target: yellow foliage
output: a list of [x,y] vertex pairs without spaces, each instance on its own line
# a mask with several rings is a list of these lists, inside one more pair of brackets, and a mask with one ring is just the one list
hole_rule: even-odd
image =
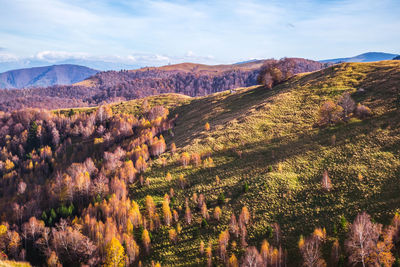
[[169,181],[168,182],[172,180],[172,177],[170,173],[168,172],[165,179],[167,180],[165,181]]
[[106,249],[106,257],[105,266],[120,267],[126,266],[125,265],[125,254],[124,249],[120,242],[114,236],[109,243]]
[[0,225],[0,236],[4,235],[7,231],[7,226],[3,225]]
[[172,230],[171,228],[168,232],[169,234],[169,239],[173,242],[175,243],[177,239],[177,235],[176,230],[172,228]]
[[5,163],[4,167],[6,172],[9,172],[14,169],[15,166],[13,162],[8,159],[5,161]]
[[326,230],[325,228],[321,229],[322,228],[316,228],[313,233],[313,235],[317,237],[321,240],[324,240],[326,237]]
[[235,255],[233,253],[229,259],[228,264],[229,267],[238,267],[239,265],[238,266],[238,261]]
[[190,156],[188,152],[183,152],[181,156],[181,162],[183,166],[187,166],[188,165],[190,160]]
[[204,126],[206,131],[209,131],[210,129],[210,125],[207,121],[205,125],[206,126]]
[[143,243],[146,248],[147,252],[148,251],[150,244],[151,241],[148,230],[146,229],[144,229],[142,235],[142,239]]
[[300,249],[304,246],[305,242],[304,238],[301,234],[298,244],[298,246]]
[[94,144],[97,145],[95,144],[100,144],[104,142],[104,140],[101,136],[101,138],[94,138]]

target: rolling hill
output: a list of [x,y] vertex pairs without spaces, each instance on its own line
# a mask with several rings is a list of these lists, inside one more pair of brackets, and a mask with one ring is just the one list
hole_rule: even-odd
[[379,52],[368,52],[353,57],[341,58],[332,59],[322,60],[319,62],[329,63],[333,63],[352,62],[370,62],[386,60],[391,60],[395,57],[400,55],[387,53]]
[[65,64],[63,65],[56,65],[41,67],[30,68],[13,70],[2,73],[0,73],[0,88],[18,88],[18,89],[30,87],[43,87],[55,85],[69,85],[83,80],[97,73],[98,71],[82,66]]
[[[328,240],[324,247],[324,257],[329,263],[331,246],[336,237],[340,240],[342,254],[344,250],[343,242],[346,236],[339,227],[344,217],[351,222],[360,211],[367,211],[378,222],[388,224],[400,205],[400,173],[400,130],[399,109],[396,110],[396,88],[400,81],[399,62],[389,61],[373,63],[346,63],[309,74],[300,74],[285,83],[268,90],[259,86],[240,89],[235,93],[223,92],[201,98],[194,98],[172,110],[171,115],[179,114],[172,135],[166,136],[167,143],[174,142],[178,148],[178,154],[168,154],[166,168],[156,160],[144,177],[149,180],[149,186],[131,186],[131,195],[142,204],[147,194],[160,201],[170,187],[175,188],[174,207],[184,206],[185,198],[191,199],[194,193],[204,194],[211,214],[218,205],[223,211],[220,221],[213,220],[205,227],[201,227],[201,215],[196,216],[194,225],[183,225],[177,245],[171,245],[165,232],[153,233],[154,246],[151,259],[166,265],[192,266],[206,263],[206,257],[201,257],[198,252],[201,241],[213,243],[213,251],[217,251],[218,235],[228,227],[232,212],[237,215],[243,206],[249,207],[251,215],[251,223],[247,230],[250,244],[259,247],[266,237],[270,243],[278,246],[271,231],[275,223],[279,224],[282,235],[282,243],[288,251],[290,266],[301,266],[301,261],[297,245],[300,235],[308,235],[317,227],[326,227]],[[315,128],[319,107],[328,99],[336,100],[344,92],[349,92],[356,101],[371,108],[373,117],[363,120],[355,119],[327,128]],[[210,166],[205,165],[184,167],[177,163],[182,152],[197,153],[201,155],[211,155],[214,163]],[[334,189],[329,192],[324,191],[320,184],[324,170],[328,170]],[[188,187],[183,190],[176,189],[176,181],[181,174],[187,179]],[[175,181],[169,182],[164,178],[169,171]],[[239,256],[243,251],[233,247],[232,252]],[[211,124],[210,132],[203,129],[206,122]],[[222,264],[215,252],[213,262]],[[221,206],[221,195],[227,197]]]
[[[349,255],[344,244],[349,235],[349,225],[362,210],[372,215],[372,223],[390,224],[395,213],[400,211],[400,128],[399,103],[400,61],[384,61],[371,63],[344,63],[313,72],[299,74],[270,89],[258,85],[219,92],[206,96],[192,97],[170,93],[122,102],[100,107],[55,110],[51,113],[44,111],[22,111],[0,114],[0,144],[6,148],[1,153],[1,200],[0,211],[10,224],[19,223],[24,228],[41,224],[30,217],[35,215],[47,227],[52,229],[50,246],[61,263],[72,266],[71,257],[57,245],[62,235],[74,237],[73,244],[86,244],[85,249],[74,251],[76,262],[95,265],[104,262],[111,239],[124,248],[132,265],[151,266],[159,262],[163,266],[224,266],[223,251],[230,257],[233,253],[242,264],[252,245],[259,249],[264,239],[269,241],[271,262],[283,266],[300,266],[303,261],[298,247],[300,236],[319,235],[321,256],[330,266],[350,266]],[[345,93],[372,112],[367,116],[351,115],[348,119],[323,127],[318,124],[322,106],[331,101],[337,102]],[[43,234],[35,232],[38,242],[32,237],[22,238],[28,248],[27,260],[37,266],[46,259],[47,247],[40,246]],[[394,238],[394,247],[388,251],[399,261],[400,246]],[[241,223],[239,235],[232,227],[232,213]],[[329,190],[321,182],[325,172],[331,177]],[[14,210],[9,209],[12,202],[27,208]],[[37,149],[26,156],[24,150],[33,146]],[[61,223],[64,219],[74,226],[65,228]],[[336,243],[337,258],[330,257]],[[9,229],[11,235],[20,230]],[[226,243],[224,251],[220,245]]]

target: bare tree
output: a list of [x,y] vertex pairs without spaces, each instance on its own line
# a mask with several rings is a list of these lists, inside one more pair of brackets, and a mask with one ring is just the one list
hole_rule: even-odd
[[247,267],[259,267],[263,266],[263,261],[261,256],[258,251],[256,247],[252,246],[247,248],[245,254],[244,253],[243,264],[240,266]]
[[363,212],[363,213],[357,215],[356,219],[351,226],[348,238],[345,243],[346,248],[349,255],[349,261],[354,264],[361,263],[363,267],[365,267],[367,259],[373,251],[380,235],[381,225],[375,224],[371,222],[370,217],[367,213]]
[[327,191],[330,191],[332,187],[331,181],[329,177],[328,172],[326,169],[323,174],[321,184],[323,189]]
[[338,101],[338,105],[342,107],[343,109],[343,119],[346,120],[347,120],[349,116],[354,110],[356,106],[354,100],[353,100],[348,92],[347,92],[343,94]]
[[299,246],[303,259],[303,265],[309,267],[319,267],[326,266],[326,262],[322,259],[321,246],[321,240],[315,235],[310,236],[310,237],[303,241],[302,240],[299,242]]

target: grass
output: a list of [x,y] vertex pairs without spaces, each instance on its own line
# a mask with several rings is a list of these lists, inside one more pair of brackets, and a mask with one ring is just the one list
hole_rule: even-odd
[[[116,102],[109,104],[111,107],[114,114],[120,114],[122,113],[127,114],[131,114],[137,116],[141,116],[142,114],[141,108],[145,100],[147,100],[150,107],[161,105],[166,108],[171,109],[188,102],[191,97],[183,95],[172,93],[162,94],[156,96],[152,96],[140,99],[137,99],[128,101]],[[81,113],[85,113],[90,114],[96,111],[99,107],[84,107],[82,108],[73,108],[73,111],[78,114]],[[58,109],[52,112],[60,114],[67,116],[71,110],[70,108],[66,109]]]
[[[171,116],[179,115],[172,135],[165,136],[168,144],[175,141],[179,152],[209,152],[212,156],[215,166],[206,168],[193,166],[184,168],[177,163],[178,155],[165,154],[169,163],[163,168],[156,159],[144,176],[150,180],[150,186],[131,186],[131,196],[142,204],[146,195],[152,195],[159,203],[165,193],[171,188],[175,189],[174,208],[178,210],[184,207],[185,197],[191,197],[194,192],[205,194],[210,214],[217,205],[218,196],[222,193],[226,196],[226,203],[221,207],[223,212],[220,222],[210,219],[207,228],[201,228],[200,214],[191,206],[195,221],[191,226],[181,223],[183,229],[175,246],[168,239],[167,228],[152,234],[152,256],[144,259],[145,263],[160,261],[163,266],[192,266],[205,264],[206,258],[198,253],[200,241],[212,241],[214,246],[214,263],[222,265],[217,258],[216,245],[219,232],[226,229],[232,212],[238,213],[244,204],[250,209],[252,222],[248,229],[248,243],[259,247],[263,239],[269,236],[270,226],[277,222],[282,230],[282,243],[288,253],[291,265],[298,265],[299,259],[297,244],[300,234],[307,235],[316,227],[326,227],[329,236],[333,236],[334,225],[338,225],[342,214],[351,222],[359,211],[368,211],[377,222],[387,223],[400,206],[400,115],[394,104],[396,90],[400,83],[400,62],[386,61],[371,63],[348,63],[334,66],[318,72],[298,75],[271,90],[259,86],[241,89],[235,93],[223,92],[200,98],[187,98],[175,105],[171,105]],[[373,117],[361,121],[354,119],[349,122],[322,129],[312,127],[317,119],[319,106],[328,99],[336,100],[345,90],[351,92],[354,99],[372,109]],[[320,182],[324,169],[328,170],[334,189],[328,193],[321,190]],[[115,106],[116,110],[135,112],[139,104],[135,101],[131,109],[128,102]],[[189,184],[183,191],[179,187],[177,181],[180,174],[184,175]],[[171,173],[173,178],[171,182],[164,181],[167,172]],[[206,132],[203,125],[210,122],[211,130]],[[242,188],[246,182],[250,189],[245,193]],[[331,144],[331,138],[336,135],[336,145]],[[233,249],[238,257],[241,253],[241,249]],[[215,182],[216,174],[220,179],[220,185]],[[357,92],[360,88],[365,89],[363,93]]]

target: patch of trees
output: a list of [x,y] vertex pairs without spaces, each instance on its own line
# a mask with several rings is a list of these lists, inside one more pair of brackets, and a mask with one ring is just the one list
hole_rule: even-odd
[[350,94],[346,91],[338,100],[336,103],[330,100],[323,103],[319,110],[319,119],[316,126],[322,126],[322,127],[326,126],[333,125],[341,121],[346,122],[352,117],[356,117],[360,119],[364,119],[372,115],[371,110],[366,106],[359,103],[356,105]]
[[[0,248],[3,256],[18,260],[27,260],[35,264],[42,265],[46,263],[51,266],[74,266],[78,263],[93,266],[105,263],[112,267],[117,263],[131,265],[136,261],[139,254],[139,245],[134,241],[133,230],[144,224],[138,206],[128,198],[128,185],[138,182],[138,175],[146,169],[147,161],[157,157],[166,150],[166,142],[161,134],[172,127],[173,121],[168,119],[168,110],[160,106],[148,107],[141,117],[124,114],[114,114],[109,106],[101,106],[91,114],[70,112],[64,115],[43,110],[27,109],[0,114],[0,202],[11,205],[0,205],[0,212],[5,220],[0,228],[4,230],[4,235],[0,234]],[[76,161],[77,157],[84,159]]]
[[261,67],[260,72],[257,79],[258,83],[263,85],[270,89],[274,86],[288,79],[294,75],[299,73],[316,71],[327,67],[328,64],[301,58],[284,58],[279,60],[271,59],[266,61],[264,65]]

